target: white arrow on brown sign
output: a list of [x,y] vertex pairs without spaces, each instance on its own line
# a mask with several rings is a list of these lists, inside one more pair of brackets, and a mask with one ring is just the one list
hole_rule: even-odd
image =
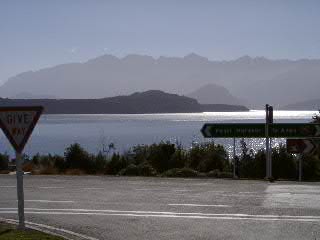
[[319,146],[319,140],[309,139],[287,139],[287,151],[290,153],[299,153],[310,154],[314,152],[317,146],[318,144]]

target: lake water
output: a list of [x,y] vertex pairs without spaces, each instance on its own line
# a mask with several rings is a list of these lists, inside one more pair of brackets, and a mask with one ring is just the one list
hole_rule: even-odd
[[[43,115],[35,129],[25,149],[25,153],[31,155],[38,153],[44,154],[49,153],[63,154],[66,147],[73,143],[77,142],[90,152],[95,153],[103,149],[103,146],[107,146],[111,143],[115,143],[116,151],[122,152],[128,150],[131,146],[139,144],[148,144],[157,143],[161,141],[179,142],[185,147],[191,147],[193,143],[211,141],[202,137],[200,130],[204,123],[210,122],[213,123],[254,123],[265,122],[265,112],[261,110],[247,112],[215,112],[184,114],[110,114],[84,115]],[[316,111],[274,111],[274,122],[284,123],[285,122],[310,122]],[[5,137],[1,131],[0,138],[0,151],[13,155],[13,150]],[[263,148],[264,144],[264,139],[248,139],[247,141],[249,146],[255,149]],[[217,143],[224,144],[227,149],[231,152],[233,139],[213,139]],[[283,139],[275,139],[273,144],[278,144],[285,141]]]

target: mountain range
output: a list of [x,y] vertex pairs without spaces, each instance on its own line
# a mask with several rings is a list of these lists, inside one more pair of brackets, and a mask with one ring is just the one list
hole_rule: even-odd
[[266,103],[272,104],[276,108],[296,102],[300,102],[319,98],[320,80],[320,60],[272,60],[261,57],[254,58],[245,56],[235,60],[225,61],[211,61],[204,57],[194,54],[190,54],[184,57],[163,57],[155,58],[143,55],[129,55],[123,58],[119,58],[111,55],[104,55],[82,63],[72,63],[60,65],[35,71],[24,72],[8,79],[0,88],[0,97],[14,97],[22,94],[34,96],[53,96],[57,98],[100,98],[131,94],[135,92],[153,89],[195,97],[201,103],[207,103],[244,104],[252,108],[263,108]]

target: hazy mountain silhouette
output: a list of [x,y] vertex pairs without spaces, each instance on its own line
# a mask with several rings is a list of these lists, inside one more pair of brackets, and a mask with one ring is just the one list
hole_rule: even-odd
[[231,95],[229,91],[224,87],[220,86],[216,84],[207,84],[196,90],[186,95],[187,96],[198,100],[199,103],[204,104],[240,104],[241,102],[240,100]]
[[306,101],[294,103],[295,104],[291,104],[281,107],[281,109],[288,110],[320,110],[320,98],[318,99],[314,99]]
[[18,99],[55,99],[56,97],[52,95],[36,95],[26,92],[21,92],[11,98]]
[[[168,92],[174,92],[180,94],[190,93],[208,84],[215,84],[225,87],[237,98],[245,100],[252,106],[260,108],[266,103],[272,104],[276,107],[285,105],[295,102],[318,98],[318,89],[320,89],[320,60],[270,60],[262,57],[254,58],[246,56],[230,61],[210,61],[206,58],[193,54],[181,58],[175,57],[160,57],[156,59],[150,56],[136,55],[129,55],[123,58],[118,58],[111,55],[106,55],[81,63],[64,64],[36,71],[25,72],[9,79],[0,89],[0,97],[12,97],[22,92],[27,92],[34,95],[51,95],[61,98],[100,98],[128,94],[139,91],[145,91],[149,89],[158,89]],[[233,101],[231,97],[222,101]]]

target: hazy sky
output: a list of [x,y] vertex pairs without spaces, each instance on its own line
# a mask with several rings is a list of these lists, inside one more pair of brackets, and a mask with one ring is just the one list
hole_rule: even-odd
[[0,0],[0,83],[4,82],[7,78],[23,71],[34,70],[62,63],[83,61],[106,53],[121,56],[132,53],[145,54],[157,57],[161,55],[168,56],[183,56],[193,52],[213,60],[232,59],[245,55],[256,56],[263,56],[274,59],[283,58],[293,59],[306,58],[320,58],[320,0],[130,0],[124,1],[116,0]]

